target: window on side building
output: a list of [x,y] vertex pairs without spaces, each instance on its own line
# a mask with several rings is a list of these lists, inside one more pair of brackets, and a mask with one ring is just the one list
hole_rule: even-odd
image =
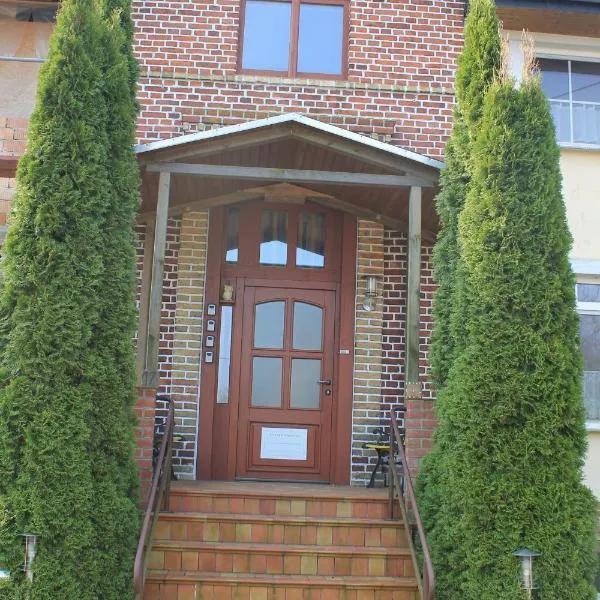
[[347,37],[347,0],[244,0],[239,63],[242,72],[273,74],[292,77],[301,76],[319,76],[342,78],[345,73]]
[[41,65],[47,57],[49,40],[54,28],[55,17],[58,4],[54,2],[13,2],[9,0],[0,0],[0,115],[12,117],[28,118],[34,106],[38,75]]
[[576,287],[577,291],[577,305],[580,318],[580,331],[581,345],[584,361],[584,379],[583,383],[587,420],[600,422],[600,283],[578,283]]
[[600,146],[600,62],[590,62],[549,58],[540,58],[538,61],[542,77],[542,86],[549,100],[556,127],[558,141],[567,144]]

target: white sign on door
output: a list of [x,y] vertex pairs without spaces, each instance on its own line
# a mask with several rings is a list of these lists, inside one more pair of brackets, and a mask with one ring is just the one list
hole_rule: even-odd
[[303,461],[307,460],[307,439],[308,430],[296,428],[283,428],[261,427],[261,441],[260,458],[265,459],[288,460],[296,460]]

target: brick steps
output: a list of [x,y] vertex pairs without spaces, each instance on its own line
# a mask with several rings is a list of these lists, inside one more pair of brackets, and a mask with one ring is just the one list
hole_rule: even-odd
[[392,547],[378,547],[334,546],[238,543],[213,543],[174,541],[159,541],[154,544],[149,563],[150,568],[208,572],[237,573],[338,576],[403,577],[413,575],[412,559],[408,550]]
[[211,542],[245,542],[287,544],[309,544],[351,546],[407,546],[404,530],[395,523],[381,519],[377,520],[343,518],[293,517],[234,514],[162,513],[156,528],[155,539],[187,540]]
[[389,578],[294,576],[208,573],[177,571],[153,572],[146,585],[145,600],[163,600],[173,598],[181,600],[343,600],[416,600],[414,579],[410,578]]
[[404,529],[398,522],[386,520],[387,506],[385,491],[355,488],[267,483],[263,484],[203,482],[177,482],[172,488],[169,513],[161,513],[156,529],[144,596],[146,600],[417,600],[418,592]]

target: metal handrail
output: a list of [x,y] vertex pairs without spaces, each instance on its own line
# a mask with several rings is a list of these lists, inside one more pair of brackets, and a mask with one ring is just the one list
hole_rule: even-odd
[[[390,415],[390,446],[388,459],[390,476],[389,497],[389,517],[394,520],[394,499],[397,498],[406,531],[416,578],[422,600],[433,600],[435,593],[435,576],[424,529],[422,523],[410,474],[396,417],[392,411]],[[420,568],[412,537],[412,530],[416,527],[423,557],[422,569]],[[409,512],[407,508],[407,503],[411,511],[412,522],[409,518]],[[401,471],[398,470],[397,459],[399,460]]]
[[154,529],[160,510],[169,510],[169,493],[172,469],[172,453],[174,422],[174,408],[171,402],[168,409],[168,414],[165,424],[158,457],[154,470],[151,489],[143,521],[134,564],[134,589],[136,600],[142,600],[146,573],[146,565],[151,549]]

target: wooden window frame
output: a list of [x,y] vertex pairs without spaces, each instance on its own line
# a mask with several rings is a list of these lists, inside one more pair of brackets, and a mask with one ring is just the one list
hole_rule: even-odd
[[[283,2],[291,4],[290,35],[290,48],[287,71],[273,70],[248,69],[242,67],[244,44],[244,37],[246,6],[247,0],[242,0],[240,8],[241,12],[239,22],[239,41],[237,65],[237,71],[242,74],[256,75],[275,76],[294,78],[341,80],[347,79],[348,73],[349,12],[349,0],[267,0],[274,2]],[[299,29],[300,17],[300,8],[302,4],[310,4],[339,6],[343,8],[342,45],[342,68],[340,74],[314,73],[298,72],[297,68],[298,58]]]

